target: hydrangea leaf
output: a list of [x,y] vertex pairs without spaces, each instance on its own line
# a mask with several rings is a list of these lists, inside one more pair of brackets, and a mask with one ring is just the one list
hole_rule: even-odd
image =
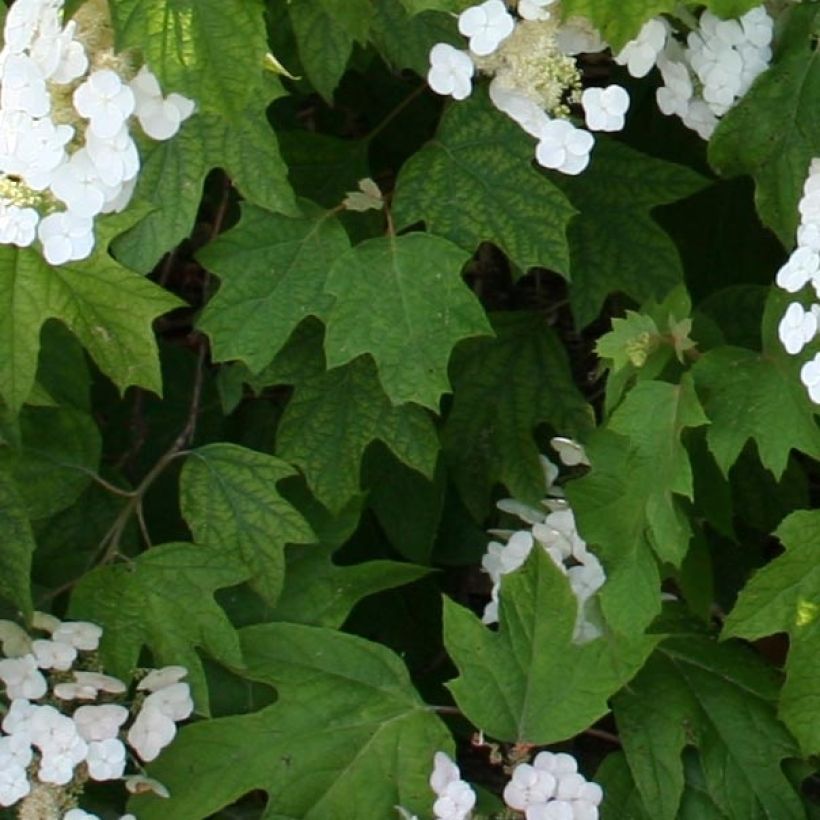
[[230,117],[242,117],[247,105],[258,92],[260,71],[268,48],[262,0],[108,0],[119,49],[135,48],[141,52],[149,68],[159,77],[164,93],[178,92],[192,98],[201,111],[215,111]]
[[318,3],[334,21],[336,25],[341,27],[355,40],[362,44],[366,44],[375,10],[373,0],[318,0]]
[[613,707],[619,732],[629,765],[645,804],[652,807],[652,816],[665,820],[677,820],[679,803],[684,785],[683,747],[690,745],[699,748],[705,791],[729,820],[763,817],[803,820],[805,813],[799,796],[780,768],[781,759],[797,755],[796,744],[774,713],[778,692],[776,673],[759,658],[740,645],[718,644],[708,636],[689,634],[667,638],[625,690],[614,698]]
[[[752,87],[721,121],[709,145],[709,161],[719,173],[726,176],[749,174],[756,180],[755,201],[761,220],[774,231],[785,247],[792,247],[799,216],[797,207],[812,158],[820,154],[820,123],[815,102],[820,94],[820,59],[808,34],[790,43],[791,47],[758,79]],[[791,15],[791,28],[799,28],[819,13],[812,3],[794,9]],[[783,34],[784,40],[789,38],[788,31]]]
[[596,353],[599,357],[611,360],[611,368],[614,373],[630,365],[640,367],[644,364],[659,334],[657,326],[651,316],[627,310],[624,318],[613,318],[611,331],[600,337],[596,345]]
[[816,686],[820,669],[820,630],[818,626],[818,602],[820,598],[820,567],[817,561],[817,546],[820,542],[820,511],[798,511],[787,517],[775,533],[785,548],[785,552],[755,574],[740,593],[736,603],[726,620],[723,634],[752,640],[780,632],[788,632],[790,638],[785,681],[780,698],[779,713],[798,741],[806,758],[820,752],[820,692]]
[[280,495],[276,486],[279,481],[295,473],[291,466],[272,456],[228,443],[218,443],[195,449],[189,454],[180,478],[180,507],[196,541],[235,556],[237,562],[246,566],[253,587],[270,604],[275,604],[281,590],[284,573],[284,548],[286,544],[303,544],[313,542],[314,536],[309,525],[293,506]]
[[473,4],[472,0],[399,0],[409,14],[414,15],[427,11],[459,12]]
[[571,223],[568,231],[571,265],[571,303],[577,324],[584,327],[596,318],[607,296],[616,290],[625,293],[640,303],[652,298],[659,300],[683,280],[683,269],[678,251],[671,237],[652,218],[651,209],[685,198],[709,184],[704,177],[686,167],[647,156],[621,143],[602,138],[597,141],[589,168],[576,178],[555,174],[554,179],[580,213]]
[[270,101],[284,93],[279,80],[268,74],[267,87],[257,93],[240,115],[229,118],[213,113],[198,113],[185,123],[173,140],[153,144],[145,151],[135,197],[155,207],[148,215],[115,242],[114,249],[117,257],[135,269],[148,272],[163,255],[188,236],[193,228],[201,200],[204,180],[213,168],[221,168],[229,175],[246,201],[270,210],[296,216],[299,212],[287,175],[287,168],[279,152],[275,134],[267,120],[266,107]]
[[333,300],[324,291],[325,280],[334,261],[349,248],[349,242],[342,226],[332,214],[304,201],[305,217],[293,218],[248,205],[244,206],[239,224],[198,253],[198,261],[221,278],[222,286],[206,307],[199,321],[199,327],[211,337],[215,361],[242,360],[254,373],[264,368],[284,345],[297,325],[309,314],[324,319]]
[[122,230],[123,217],[98,220],[96,249],[88,259],[56,267],[49,266],[37,250],[19,249],[9,245],[0,245],[0,394],[14,412],[28,398],[35,380],[42,325],[50,318],[59,319],[73,332],[101,369],[121,389],[134,384],[159,393],[162,385],[152,323],[157,317],[182,304],[176,297],[114,260],[106,250],[115,230]]
[[393,817],[396,804],[418,813],[428,813],[432,795],[427,782],[434,751],[452,752],[453,742],[448,729],[418,695],[401,660],[388,649],[355,636],[319,627],[280,623],[249,627],[240,632],[248,677],[277,687],[278,702],[254,714],[205,721],[183,728],[174,743],[148,771],[172,792],[168,801],[149,796],[133,798],[128,808],[143,820],[201,820],[255,789],[268,793],[267,818],[366,820]]
[[444,598],[444,639],[447,650],[461,675],[447,684],[465,717],[489,736],[503,741],[542,745],[558,742],[576,735],[609,711],[607,700],[637,672],[654,646],[655,638],[641,635],[627,639],[608,635],[583,644],[572,643],[578,605],[568,581],[542,549],[534,549],[524,568],[501,578],[499,631],[488,629],[472,611]]
[[151,649],[156,665],[174,664],[186,666],[198,712],[208,714],[208,695],[203,666],[196,648],[202,648],[213,658],[234,669],[241,668],[243,664],[238,635],[225,614],[213,598],[215,590],[240,583],[250,577],[247,569],[233,559],[228,551],[210,547],[185,543],[173,543],[152,548],[129,563],[101,566],[84,576],[73,592],[69,611],[72,618],[88,620],[101,625],[105,629],[100,647],[100,657],[107,672],[127,680],[134,674],[143,645]]
[[471,340],[459,346],[452,360],[451,369],[454,388],[454,401],[444,427],[442,442],[448,465],[465,503],[477,519],[483,519],[495,483],[504,484],[513,496],[536,503],[543,496],[544,479],[534,432],[539,424],[549,423],[560,435],[583,436],[593,425],[592,411],[574,383],[565,349],[543,317],[534,312],[497,313],[491,317],[496,338]]
[[406,162],[399,173],[394,200],[394,216],[399,229],[423,220],[431,233],[445,237],[472,253],[482,241],[493,242],[523,271],[536,265],[567,274],[569,270],[569,253],[566,236],[567,225],[575,210],[564,195],[548,178],[531,167],[534,149],[533,141],[515,123],[492,107],[485,93],[476,92],[467,100],[451,106],[446,110],[434,139]]
[[437,410],[441,394],[450,391],[447,364],[453,347],[460,339],[492,332],[482,307],[462,279],[461,271],[468,257],[464,251],[447,240],[423,232],[402,236],[391,236],[367,240],[339,256],[328,275],[326,289],[337,299],[328,312],[325,347],[329,368],[345,364],[363,354],[370,354],[376,362],[380,381],[393,404],[414,402]]
[[20,609],[29,618],[33,608],[30,585],[32,557],[35,549],[35,541],[22,499],[13,480],[6,470],[0,470],[0,541],[3,545],[0,549],[0,599],[4,599]]

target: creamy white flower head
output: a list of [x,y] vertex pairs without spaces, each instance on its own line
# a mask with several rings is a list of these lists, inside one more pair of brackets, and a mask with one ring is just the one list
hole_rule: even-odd
[[557,783],[556,778],[549,772],[534,768],[531,764],[523,763],[516,766],[503,792],[503,797],[507,806],[518,811],[526,811],[530,806],[541,803],[545,803],[554,796]]
[[512,33],[515,27],[515,21],[508,11],[502,0],[486,0],[482,3],[468,8],[459,15],[458,22],[458,27],[461,34],[469,38],[469,46],[471,51],[478,56],[486,56],[494,52],[501,43],[505,39]]
[[176,725],[174,721],[157,709],[143,708],[129,729],[127,736],[128,742],[143,761],[149,762],[155,759],[165,747],[172,742],[176,734]]
[[[68,211],[47,215],[38,225],[38,235],[43,247],[43,254],[47,262],[52,265],[60,265],[70,261],[84,259],[90,255],[94,245],[93,222],[90,218],[82,217]],[[54,634],[55,639],[59,636],[61,640],[77,634],[63,628],[71,625],[63,624]],[[76,638],[87,647],[92,642]],[[75,642],[73,645],[80,649],[84,649]]]
[[32,646],[32,651],[40,669],[55,669],[61,671],[66,671],[70,669],[77,656],[77,650],[71,645],[52,640],[34,640]]
[[121,778],[124,772],[126,764],[126,752],[124,744],[116,738],[110,738],[89,743],[86,758],[89,775],[95,781],[107,781]]
[[98,136],[104,139],[113,137],[118,133],[129,116],[134,112],[135,100],[133,92],[129,86],[123,83],[119,75],[109,69],[102,69],[93,72],[75,91],[73,95],[74,107],[81,116],[89,120],[89,128]]
[[534,100],[525,94],[515,89],[507,87],[496,76],[489,85],[489,96],[495,107],[515,121],[521,128],[532,136],[538,137],[550,118]]
[[433,91],[444,96],[451,96],[457,100],[462,100],[468,97],[472,90],[472,78],[474,74],[475,67],[469,54],[445,43],[438,43],[431,48],[430,55],[430,67],[427,77],[428,84]]
[[549,20],[551,16],[550,8],[557,0],[519,0],[517,7],[517,11],[520,17],[526,20]]
[[799,247],[791,255],[785,264],[781,267],[776,276],[776,284],[781,288],[791,293],[797,292],[818,275],[820,268],[820,254],[808,247]]
[[476,804],[476,794],[467,782],[459,780],[448,784],[433,805],[435,820],[464,820]]
[[535,154],[537,162],[543,167],[557,170],[568,175],[577,175],[586,168],[589,162],[589,155],[594,143],[594,138],[588,131],[574,127],[568,120],[556,119],[546,124],[541,133]]
[[175,665],[177,666],[168,666],[152,670],[140,680],[137,686],[137,690],[153,692],[170,686],[177,683],[187,676],[188,672],[186,667]]
[[117,737],[120,728],[127,720],[129,716],[129,709],[117,704],[84,705],[74,711],[72,718],[81,737],[87,741],[101,741]]
[[818,329],[817,318],[811,310],[805,310],[799,302],[792,302],[785,312],[778,326],[778,336],[785,350],[792,355],[798,354],[815,336]]
[[23,699],[30,700],[35,700],[44,696],[47,691],[47,683],[45,677],[39,672],[35,655],[27,655],[21,658],[17,658],[0,660],[0,679],[6,684],[6,696],[11,700]]
[[631,76],[638,78],[646,76],[654,66],[666,43],[669,29],[667,23],[661,18],[653,18],[645,23],[635,39],[629,41],[615,57],[615,61],[620,65],[625,65]]
[[628,92],[622,87],[618,85],[611,85],[605,88],[588,88],[584,90],[581,101],[585,114],[587,127],[594,131],[602,131],[615,132],[623,129],[625,121],[625,115],[629,107],[630,101]]
[[31,787],[25,767],[10,764],[5,766],[0,766],[0,807],[11,807],[30,793]]

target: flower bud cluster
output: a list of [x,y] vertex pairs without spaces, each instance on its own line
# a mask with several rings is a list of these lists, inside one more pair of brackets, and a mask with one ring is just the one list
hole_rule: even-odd
[[[786,262],[777,273],[776,285],[789,293],[796,294],[810,284],[816,297],[820,301],[820,158],[814,158],[810,165],[809,172],[804,184],[802,197],[799,203],[800,223],[797,233],[797,245]],[[820,328],[820,302],[815,302],[808,310],[799,301],[793,301],[788,306],[778,326],[778,335],[783,346],[790,355],[797,355],[815,338]],[[801,369],[800,378],[813,402],[820,405],[820,354],[816,354],[813,359],[806,362]]]
[[[578,605],[574,642],[581,643],[592,640],[602,634],[595,615],[594,597],[607,578],[601,563],[578,534],[573,513],[560,487],[555,484],[560,469],[545,456],[541,456],[547,491],[541,507],[533,507],[513,499],[503,499],[497,503],[501,510],[515,515],[527,524],[528,528],[515,531],[497,530],[492,533],[506,539],[502,541],[491,541],[482,560],[482,566],[493,582],[490,602],[486,606],[482,619],[488,625],[499,621],[499,596],[501,577],[522,567],[535,546],[542,548],[567,578]],[[565,466],[588,465],[583,448],[571,439],[554,438],[551,443]]]
[[0,243],[27,247],[39,240],[44,258],[53,266],[89,257],[94,245],[93,223],[97,215],[124,210],[131,199],[140,168],[140,157],[131,130],[136,121],[146,136],[159,141],[171,138],[194,109],[193,102],[175,93],[164,98],[155,76],[144,66],[136,73],[127,56],[115,55],[106,1],[94,0],[63,26],[63,0],[16,0],[6,16],[3,48],[0,54]]
[[128,707],[129,685],[97,669],[96,653],[102,633],[100,626],[85,622],[62,622],[51,616],[36,612],[33,626],[41,637],[32,638],[14,622],[0,620],[0,639],[2,643],[0,711],[0,807],[39,808],[28,816],[73,820],[95,817],[76,807],[76,797],[87,781],[124,780],[127,790],[135,792],[150,789],[165,797],[168,790],[140,774],[126,776],[130,748],[141,761],[150,762],[175,738],[177,722],[187,719],[194,709],[188,684],[182,681],[188,671],[181,666],[152,670],[139,680]]
[[562,25],[555,10],[555,0],[519,0],[516,17],[508,11],[502,0],[486,0],[480,4],[469,7],[459,15],[459,30],[468,40],[469,50],[459,50],[446,43],[435,44],[430,53],[429,85],[437,93],[461,100],[470,96],[476,70],[491,77],[489,92],[492,103],[538,141],[535,152],[536,161],[543,167],[574,175],[587,168],[594,139],[590,131],[575,126],[569,119],[570,106],[581,102],[589,130],[621,131],[630,98],[622,87],[590,88],[581,94],[581,77],[574,55],[580,50],[599,50],[606,46],[584,22],[577,19]]

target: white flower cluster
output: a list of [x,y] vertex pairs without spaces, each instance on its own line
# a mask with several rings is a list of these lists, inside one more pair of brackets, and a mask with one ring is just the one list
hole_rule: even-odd
[[461,101],[470,95],[476,70],[492,76],[489,91],[492,103],[538,141],[535,152],[536,161],[543,167],[573,175],[581,173],[588,165],[594,140],[590,131],[575,126],[569,119],[569,105],[582,104],[589,130],[617,131],[622,129],[629,104],[629,95],[621,86],[580,90],[580,75],[573,55],[582,50],[599,50],[606,45],[577,19],[562,25],[550,8],[556,0],[519,0],[516,18],[509,12],[502,0],[486,0],[480,4],[469,7],[458,16],[459,32],[468,38],[469,50],[459,50],[446,43],[438,43],[431,50],[428,83],[435,92]]
[[[536,544],[543,549],[567,577],[578,604],[574,640],[579,643],[590,641],[602,634],[592,607],[593,597],[606,581],[606,575],[600,562],[578,534],[573,513],[560,487],[554,485],[560,470],[547,457],[541,456],[547,490],[547,496],[539,509],[513,499],[503,499],[497,503],[501,510],[515,515],[528,524],[530,528],[513,531],[496,530],[492,533],[504,537],[505,541],[491,541],[481,564],[493,582],[491,598],[483,614],[483,622],[489,624],[498,622],[499,612],[498,607],[501,578],[524,564]],[[565,466],[589,465],[581,445],[569,439],[555,437],[551,443]]]
[[754,81],[769,65],[772,55],[773,21],[762,4],[737,19],[722,20],[707,10],[700,15],[697,29],[690,31],[684,44],[673,36],[669,24],[661,18],[650,20],[635,40],[628,44],[616,59],[624,62],[633,76],[644,76],[656,62],[664,82],[656,93],[657,104],[664,114],[677,116],[703,139],[710,138],[719,120],[748,90]]
[[476,794],[467,782],[461,779],[460,771],[457,765],[443,752],[436,752],[434,759],[434,768],[429,780],[430,787],[437,796],[433,806],[435,820],[464,820],[468,817],[476,802]]
[[578,772],[576,759],[569,754],[544,751],[536,755],[532,763],[520,763],[515,768],[503,794],[506,805],[525,814],[526,820],[598,820],[598,808],[603,798],[603,791],[598,784],[587,780]]
[[[820,300],[820,158],[814,158],[811,163],[799,205],[800,223],[797,233],[797,245],[787,261],[777,273],[776,284],[782,289],[794,295],[811,283],[816,299]],[[800,302],[794,301],[789,304],[779,324],[778,332],[781,343],[789,354],[796,355],[815,338],[820,327],[820,303],[816,302],[807,310]],[[820,352],[801,367],[800,377],[812,401],[820,405]]]
[[39,239],[45,259],[53,266],[88,257],[94,246],[93,221],[97,215],[123,210],[131,199],[140,167],[140,158],[130,130],[135,119],[147,136],[160,141],[171,138],[194,109],[193,102],[175,93],[164,98],[156,78],[144,65],[135,75],[127,57],[114,54],[105,0],[98,0],[62,26],[63,0],[16,0],[6,15],[3,50],[0,54],[0,243],[28,247]]
[[0,662],[0,674],[6,701],[0,734],[0,807],[54,799],[55,788],[63,796],[58,807],[71,809],[63,816],[69,820],[92,816],[75,807],[77,790],[89,779],[97,782],[123,779],[129,791],[152,790],[167,797],[166,789],[141,775],[124,776],[128,761],[126,742],[142,761],[151,761],[175,738],[177,722],[187,719],[194,709],[188,684],[181,681],[188,671],[180,666],[149,671],[137,684],[135,702],[131,709],[121,704],[128,692],[127,683],[92,668],[102,632],[100,626],[84,622],[62,622],[51,616],[36,612],[34,628],[50,637],[33,639],[12,621],[0,621],[0,638],[4,657]]

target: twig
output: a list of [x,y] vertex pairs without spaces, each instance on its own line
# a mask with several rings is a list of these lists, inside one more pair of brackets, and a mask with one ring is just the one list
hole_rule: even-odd
[[621,742],[618,736],[604,730],[593,728],[589,728],[583,732],[589,736],[598,738],[614,745],[620,746]]
[[428,88],[427,84],[423,83],[415,89],[407,96],[395,107],[363,138],[365,142],[371,141],[377,136],[400,114]]

